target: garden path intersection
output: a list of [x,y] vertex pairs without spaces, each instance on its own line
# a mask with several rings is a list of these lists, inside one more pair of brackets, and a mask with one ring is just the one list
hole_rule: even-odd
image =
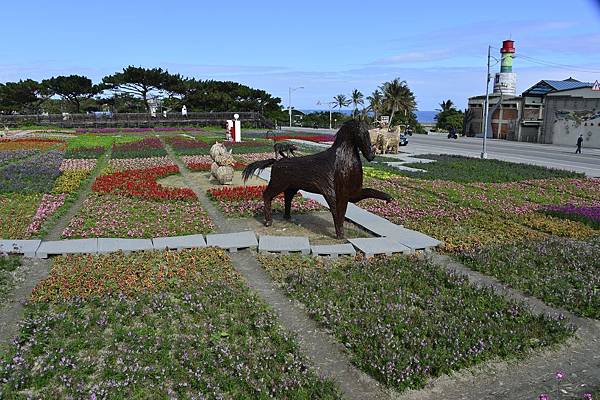
[[[23,316],[23,304],[30,296],[33,288],[47,276],[51,265],[64,258],[42,259],[50,255],[122,253],[129,254],[164,254],[176,254],[186,252],[165,252],[163,250],[202,249],[213,246],[228,250],[232,266],[241,276],[246,285],[274,312],[277,322],[298,342],[300,352],[322,377],[334,382],[340,389],[345,398],[356,399],[522,399],[536,398],[557,383],[549,368],[567,370],[569,378],[560,384],[566,398],[582,393],[582,382],[592,388],[600,386],[600,321],[583,317],[571,309],[524,293],[523,288],[503,281],[463,260],[439,254],[435,248],[444,246],[442,253],[450,248],[432,237],[441,237],[428,230],[417,232],[418,227],[391,218],[372,204],[367,203],[365,209],[351,205],[346,215],[347,220],[379,237],[353,237],[343,244],[318,244],[302,236],[271,236],[268,230],[254,231],[246,221],[232,218],[216,205],[215,199],[207,196],[206,188],[198,184],[198,177],[169,142],[161,139],[165,149],[164,162],[177,168],[184,186],[197,197],[197,201],[216,229],[207,234],[157,235],[131,239],[99,237],[65,240],[59,240],[71,220],[76,218],[92,190],[93,182],[110,157],[110,150],[98,160],[98,167],[89,175],[78,196],[53,224],[43,240],[18,241],[0,240],[0,251],[24,253],[25,284],[18,285],[3,306],[0,333],[0,345],[8,344],[19,328],[17,323]],[[379,254],[406,253],[413,260],[423,260],[454,276],[464,276],[471,286],[485,290],[490,289],[500,297],[521,304],[533,314],[574,327],[575,334],[563,343],[539,348],[513,361],[497,356],[426,381],[420,390],[404,390],[398,393],[393,385],[384,384],[376,374],[366,373],[365,366],[355,354],[356,348],[338,335],[333,328],[315,317],[315,306],[298,297],[299,289],[290,285],[303,283],[289,276],[291,283],[280,281],[262,257],[290,260],[288,253],[340,256],[347,254],[355,257],[357,250],[368,257]],[[432,187],[441,191],[439,197],[428,194],[429,184],[425,181],[417,188],[427,195],[427,204],[447,201],[455,186],[439,186],[439,181],[433,181]],[[359,256],[355,261],[367,269],[377,268],[377,261],[387,259],[375,257],[372,265]],[[398,165],[387,165],[392,168],[419,161],[426,165],[427,159],[403,158]],[[319,195],[300,193],[304,198],[322,205],[327,205]],[[473,209],[483,215],[491,215],[485,203]],[[407,184],[406,191],[417,191],[414,181],[400,181]],[[320,265],[324,259],[303,257]],[[268,181],[270,171],[266,170],[259,176]],[[458,193],[465,188],[473,190],[470,185],[458,186]],[[266,256],[262,253],[276,253],[282,256]],[[347,330],[358,329],[350,325]]]

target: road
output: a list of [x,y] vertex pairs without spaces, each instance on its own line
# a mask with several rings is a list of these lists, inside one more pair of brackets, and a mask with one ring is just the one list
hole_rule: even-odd
[[[590,177],[600,177],[600,149],[589,149],[583,148],[583,154],[574,154],[575,146],[565,146],[529,143],[501,140],[487,139],[487,146],[488,158],[496,159],[513,162],[530,164],[584,173]],[[415,135],[409,136],[409,144],[401,149],[404,152],[416,154],[451,154],[475,157],[480,157],[482,146],[482,138],[470,138],[462,137],[455,140],[449,139],[444,135]],[[327,129],[291,128],[295,131],[312,132],[316,134],[330,134],[334,132]]]

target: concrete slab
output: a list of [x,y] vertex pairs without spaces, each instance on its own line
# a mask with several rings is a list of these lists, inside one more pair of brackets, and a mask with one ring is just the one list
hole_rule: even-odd
[[50,255],[82,254],[96,254],[98,251],[98,239],[94,238],[90,238],[88,239],[78,239],[54,241],[46,241],[42,242],[36,252],[36,257],[41,258],[46,258]]
[[382,238],[365,238],[349,239],[350,243],[359,250],[363,252],[367,258],[377,255],[384,254],[390,256],[394,253],[407,253],[411,252],[411,249],[389,238],[380,237]]
[[244,232],[217,234],[210,234],[206,236],[207,246],[213,246],[228,250],[231,252],[237,252],[239,249],[257,247],[258,243],[255,233],[251,231],[242,231]]
[[341,255],[355,256],[356,252],[352,244],[346,243],[347,244],[323,245],[315,245],[311,246],[311,251],[314,256],[328,256],[334,258],[336,258]]
[[134,251],[155,250],[151,239],[138,239],[116,238],[98,238],[98,253],[103,254],[121,251],[125,253],[129,253]]
[[169,237],[152,238],[153,245],[155,250],[174,249],[178,250],[181,249],[199,248],[206,247],[206,242],[203,235],[199,234],[195,235],[192,235]]
[[41,243],[41,240],[0,240],[0,254],[4,253],[13,254],[21,254],[26,257],[35,257],[35,254]]
[[307,237],[293,236],[275,236],[263,235],[259,237],[259,252],[264,253],[268,252],[286,254],[294,252],[299,252],[305,255],[310,254],[311,247]]
[[401,162],[386,162],[387,165],[399,170],[409,172],[426,172],[428,171],[422,169],[409,167],[402,165],[405,163]]
[[385,236],[406,246],[414,250],[427,250],[438,246],[442,244],[442,242],[423,233],[398,226],[394,229],[390,230]]

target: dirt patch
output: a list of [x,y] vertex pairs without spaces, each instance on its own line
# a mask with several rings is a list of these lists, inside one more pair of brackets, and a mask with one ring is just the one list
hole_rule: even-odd
[[20,270],[20,279],[15,284],[15,286],[2,306],[0,306],[0,348],[6,345],[9,345],[13,337],[18,331],[18,322],[23,318],[24,305],[31,293],[34,287],[43,279],[47,277],[50,269],[50,261],[41,259],[23,258]]
[[[304,214],[292,214],[291,220],[285,220],[281,213],[274,213],[273,218],[273,225],[269,227],[264,227],[262,215],[251,218],[230,219],[234,221],[240,224],[245,228],[255,231],[259,235],[286,236],[304,236],[309,238],[311,244],[339,244],[348,242],[344,239],[335,239],[335,230],[331,215],[328,211],[319,212]],[[371,237],[371,235],[350,222],[345,222],[344,229],[346,238]]]
[[[220,187],[248,186],[265,185],[265,181],[257,177],[251,177],[245,184],[242,179],[241,171],[234,171],[233,183],[230,185],[221,185],[215,180],[211,176],[210,172],[189,172],[186,177],[194,184],[205,192],[207,190],[211,188]],[[189,187],[186,180],[182,175],[173,175],[156,181],[160,184],[166,187],[179,188]]]

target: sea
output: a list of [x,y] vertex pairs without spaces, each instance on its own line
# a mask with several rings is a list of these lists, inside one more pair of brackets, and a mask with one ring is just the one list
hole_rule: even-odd
[[[425,111],[417,110],[415,113],[417,117],[418,122],[423,123],[430,123],[435,122],[435,117],[438,111]],[[299,111],[306,113],[319,112],[328,112],[328,110],[310,109],[304,109]],[[350,115],[352,114],[352,110],[342,110],[342,114]]]

